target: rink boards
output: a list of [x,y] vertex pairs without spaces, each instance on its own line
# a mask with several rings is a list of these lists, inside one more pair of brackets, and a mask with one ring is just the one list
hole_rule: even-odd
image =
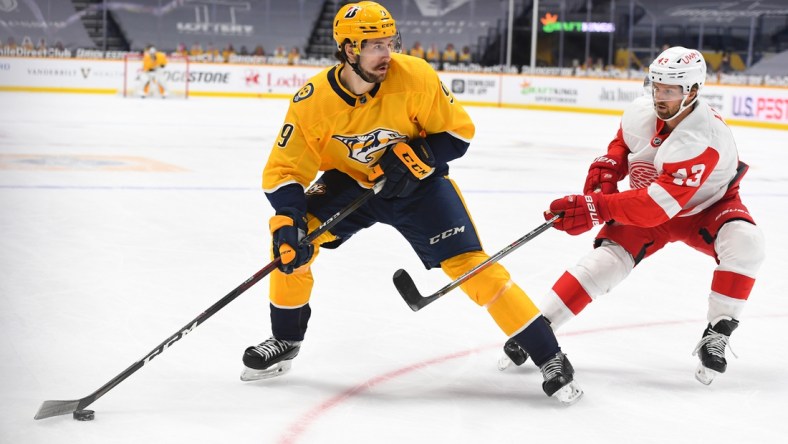
[[[635,98],[644,94],[642,78],[634,80],[477,73],[439,72],[441,79],[457,98],[467,105],[509,107],[554,111],[569,111],[587,113],[618,114]],[[169,83],[178,89],[188,80],[189,96],[197,97],[289,98],[323,67],[297,66],[191,63],[186,73],[185,65],[174,66],[166,73]],[[124,65],[122,60],[69,59],[44,58],[0,57],[0,91],[33,91],[74,93],[119,94],[123,89]],[[701,94],[730,124],[776,129],[788,130],[788,88],[756,86],[707,84]]]

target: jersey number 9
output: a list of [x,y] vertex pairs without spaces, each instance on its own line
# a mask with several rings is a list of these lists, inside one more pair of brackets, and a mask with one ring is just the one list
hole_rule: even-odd
[[285,123],[282,128],[279,137],[277,144],[280,148],[285,148],[289,140],[293,133],[294,125],[287,123]]

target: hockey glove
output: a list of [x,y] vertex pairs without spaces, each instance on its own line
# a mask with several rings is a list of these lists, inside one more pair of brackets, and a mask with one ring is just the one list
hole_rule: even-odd
[[599,190],[603,194],[609,194],[618,192],[617,183],[625,177],[628,171],[627,157],[619,154],[609,153],[595,159],[590,166],[584,187],[584,193],[589,194]]
[[301,240],[306,236],[307,224],[305,215],[295,208],[287,207],[280,209],[270,220],[269,225],[273,240],[272,244],[274,257],[282,259],[278,267],[284,274],[289,274],[310,261],[314,252],[314,247],[311,243],[306,245],[300,245]]
[[435,158],[425,139],[419,138],[406,143],[400,142],[385,152],[373,169],[370,180],[375,180],[384,175],[386,181],[378,195],[385,199],[396,197],[406,197],[413,193],[423,179],[431,175],[435,169]]
[[553,201],[550,206],[550,210],[544,214],[546,220],[551,219],[554,214],[558,214],[563,212],[563,216],[554,222],[553,227],[559,230],[564,231],[571,235],[576,235],[584,233],[595,226],[603,224],[611,219],[604,196],[595,192],[587,195],[571,195]]

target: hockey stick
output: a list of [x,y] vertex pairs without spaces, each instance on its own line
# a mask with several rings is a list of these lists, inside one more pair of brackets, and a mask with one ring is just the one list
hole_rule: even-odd
[[[133,364],[97,390],[84,398],[73,400],[50,400],[44,401],[33,419],[37,420],[70,413],[83,409],[94,402],[163,352],[220,310],[278,267],[281,261],[279,257],[271,262],[179,330],[156,347],[141,359]],[[344,208],[338,211],[302,240],[302,244],[311,243],[318,237],[329,230],[375,195],[382,187],[384,181],[380,181],[371,189],[364,192]]]
[[528,242],[543,232],[552,227],[553,223],[561,217],[561,214],[554,216],[549,220],[535,229],[515,241],[497,253],[475,267],[465,273],[433,294],[426,296],[421,295],[410,275],[404,269],[400,269],[395,272],[393,276],[393,282],[398,291],[411,309],[415,312],[423,308],[462,284],[524,244]]

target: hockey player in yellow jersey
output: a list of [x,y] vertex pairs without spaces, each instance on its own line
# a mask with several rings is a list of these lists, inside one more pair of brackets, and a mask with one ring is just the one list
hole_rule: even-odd
[[140,93],[143,98],[151,95],[151,87],[156,88],[161,97],[167,97],[168,93],[163,70],[167,63],[167,57],[163,52],[159,52],[154,46],[149,45],[144,52],[143,57],[143,67],[141,76],[142,86]]
[[[272,337],[244,351],[242,380],[266,379],[286,373],[299,352],[311,313],[309,302],[314,282],[310,266],[321,248],[337,248],[352,235],[379,222],[392,226],[405,238],[428,269],[439,267],[453,280],[487,259],[458,186],[448,177],[448,162],[464,155],[476,130],[469,116],[426,61],[399,53],[400,40],[395,21],[385,8],[374,2],[365,1],[342,6],[333,22],[340,63],[314,76],[293,98],[263,173],[263,188],[276,213],[270,220],[273,256],[282,259],[278,269],[270,274],[270,312]],[[503,265],[494,264],[460,286],[476,303],[486,309],[502,331],[529,352],[543,372],[545,393],[568,405],[580,399],[582,391],[573,379],[574,370],[559,346],[553,332],[529,297],[513,282]],[[305,235],[383,178],[384,184],[378,194],[306,247],[298,243]],[[447,232],[455,233],[445,238],[436,235]]]

